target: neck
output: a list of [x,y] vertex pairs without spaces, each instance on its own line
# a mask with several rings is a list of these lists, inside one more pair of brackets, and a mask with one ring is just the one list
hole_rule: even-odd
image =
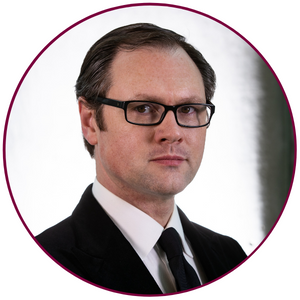
[[132,201],[129,201],[125,199],[124,200],[142,211],[147,214],[156,221],[162,226],[165,227],[167,224],[173,212],[174,206],[174,198],[166,200],[162,201],[160,201],[157,199],[152,200],[152,201],[148,199],[138,200],[133,199]]

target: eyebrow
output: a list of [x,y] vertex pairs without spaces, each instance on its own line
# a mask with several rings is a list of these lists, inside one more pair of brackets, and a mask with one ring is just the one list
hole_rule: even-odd
[[[152,101],[160,103],[162,103],[164,102],[163,98],[158,96],[141,93],[139,93],[135,95],[135,96],[127,100],[137,100]],[[195,96],[191,96],[193,97],[189,97],[178,99],[178,100],[176,105],[192,103],[206,103],[206,99],[204,99],[201,97]]]

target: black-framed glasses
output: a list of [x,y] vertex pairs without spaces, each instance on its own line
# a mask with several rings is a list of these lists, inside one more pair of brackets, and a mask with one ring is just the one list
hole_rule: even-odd
[[179,126],[193,128],[208,126],[215,111],[215,107],[213,104],[195,103],[189,103],[172,106],[150,101],[142,101],[138,100],[128,101],[122,101],[99,97],[96,99],[103,104],[120,108],[124,110],[126,121],[132,124],[146,126],[158,125],[163,121],[168,111],[173,111],[176,121]]

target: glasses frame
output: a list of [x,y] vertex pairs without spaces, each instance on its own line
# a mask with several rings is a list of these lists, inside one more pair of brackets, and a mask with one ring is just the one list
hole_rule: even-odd
[[[162,123],[168,111],[173,111],[177,124],[182,127],[192,128],[196,128],[208,126],[209,125],[213,115],[215,112],[215,107],[216,106],[211,103],[186,103],[173,106],[165,105],[164,104],[152,101],[141,100],[123,101],[116,100],[102,97],[97,97],[96,100],[103,104],[111,106],[120,108],[124,110],[125,118],[128,123],[141,126],[151,126],[158,125]],[[151,124],[146,124],[136,123],[132,122],[127,119],[127,108],[128,104],[133,102],[145,102],[157,104],[162,106],[166,109],[165,110],[160,119],[158,122]],[[201,105],[207,107],[209,107],[211,111],[210,117],[207,123],[203,125],[197,126],[193,126],[183,125],[179,123],[176,112],[178,108],[183,106],[190,105],[196,105],[194,104]]]

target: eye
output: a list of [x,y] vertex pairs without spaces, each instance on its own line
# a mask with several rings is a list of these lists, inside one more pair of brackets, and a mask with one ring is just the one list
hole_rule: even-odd
[[152,111],[154,109],[149,106],[151,105],[144,104],[142,105],[136,106],[135,109],[137,112],[142,113],[148,113]]
[[195,107],[191,106],[184,106],[180,107],[180,113],[187,114],[189,114],[195,112]]

